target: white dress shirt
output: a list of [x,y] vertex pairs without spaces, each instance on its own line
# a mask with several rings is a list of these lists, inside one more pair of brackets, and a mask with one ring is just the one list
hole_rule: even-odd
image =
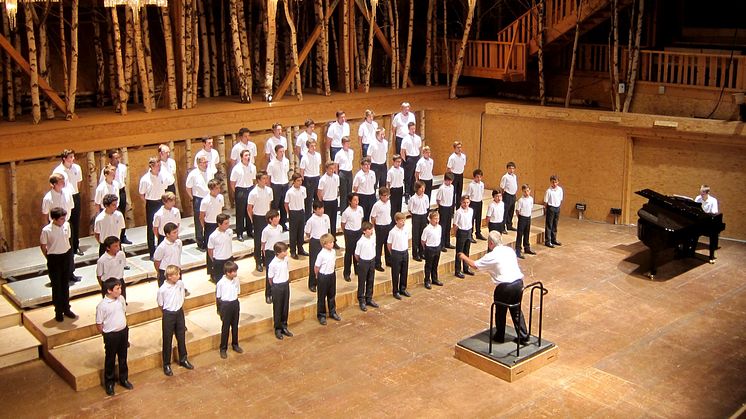
[[505,173],[502,177],[500,183],[500,188],[505,192],[512,195],[516,194],[518,190],[517,181],[517,176],[514,174]]
[[532,215],[533,207],[534,202],[533,197],[529,196],[530,197],[523,197],[518,199],[515,206],[516,210],[520,216],[529,217]]
[[144,195],[146,200],[153,200],[160,201],[168,186],[172,183],[170,174],[161,172],[157,175],[153,175],[149,170],[146,174],[141,177],[139,185],[139,194]]
[[167,158],[166,162],[162,160],[160,162],[160,167],[161,167],[160,171],[166,173],[170,175],[170,181],[169,186],[174,184],[177,175],[176,166],[175,160],[171,158]]
[[250,154],[249,163],[251,164],[255,164],[255,159],[257,155],[257,148],[255,142],[247,141],[245,145],[242,141],[238,141],[232,148],[230,158],[238,163],[240,163],[241,158],[240,157],[242,150],[249,150],[249,156]]
[[123,330],[127,326],[126,311],[126,302],[123,296],[120,295],[117,299],[112,299],[107,296],[103,298],[96,308],[96,324],[102,325],[102,333],[108,333],[115,332]]
[[218,214],[222,213],[224,206],[224,198],[222,194],[217,194],[216,196],[208,195],[204,197],[200,204],[200,212],[205,212],[204,221],[206,223],[216,223],[216,218]]
[[342,147],[342,137],[349,137],[350,133],[350,128],[347,122],[340,124],[336,121],[329,124],[326,136],[331,139],[331,147]]
[[79,182],[83,179],[81,167],[77,164],[73,163],[70,168],[65,167],[64,163],[60,163],[52,172],[62,174],[65,179],[65,187],[70,193],[72,195],[79,193],[78,186]]
[[272,184],[285,185],[288,183],[288,174],[290,166],[288,159],[283,157],[282,161],[274,158],[270,161],[267,167],[267,173],[269,176]]
[[309,135],[305,130],[300,133],[296,139],[295,145],[301,149],[301,155],[305,155],[308,151],[307,141],[311,139],[318,141],[318,136],[316,132],[313,132]]
[[321,154],[315,151],[312,155],[310,152],[305,152],[302,157],[300,163],[300,168],[304,170],[303,175],[305,177],[317,177],[320,175],[321,159]]
[[702,203],[702,208],[705,213],[715,214],[719,213],[718,201],[714,196],[709,195],[707,200],[705,202],[702,198],[700,194],[693,200],[697,203]]
[[[50,189],[45,195],[42,201],[42,214],[50,214],[51,209],[58,207],[65,209],[67,213],[65,217],[66,222],[70,219],[71,213],[74,207],[74,203],[72,195],[68,190],[63,188],[60,192]],[[48,219],[51,221],[51,214]]]
[[383,202],[379,200],[373,205],[370,215],[371,220],[375,220],[375,225],[387,226],[391,224],[391,200]]
[[515,251],[507,246],[499,245],[475,262],[477,269],[487,273],[495,284],[504,283],[511,283],[523,278],[523,275],[519,268]]
[[375,173],[371,169],[366,172],[360,169],[356,174],[353,180],[353,189],[359,194],[366,195],[370,195],[375,194],[376,186],[376,178]]
[[274,245],[279,242],[283,241],[283,230],[280,225],[274,226],[272,224],[268,224],[263,230],[261,234],[261,241],[264,247],[264,251],[274,251]]
[[157,297],[157,303],[163,310],[172,311],[177,311],[182,308],[185,298],[185,286],[182,280],[178,280],[174,285],[168,281],[165,281],[158,290]]
[[102,282],[109,278],[124,279],[124,269],[126,265],[126,260],[125,253],[121,250],[113,256],[106,252],[103,253],[98,259],[96,267],[96,276],[101,278]]
[[266,186],[262,187],[257,186],[249,193],[247,205],[253,205],[253,216],[265,216],[268,211],[269,211],[271,203],[273,199],[273,192],[271,188]]
[[216,285],[216,298],[224,302],[234,301],[237,300],[240,293],[240,281],[237,276],[231,280],[224,276],[223,275]]
[[288,210],[293,211],[304,210],[305,206],[305,201],[307,197],[307,192],[304,186],[297,187],[290,187],[286,193],[284,202],[288,204]]
[[213,259],[218,260],[228,260],[233,256],[232,247],[232,237],[233,231],[229,228],[222,232],[218,229],[211,233],[208,239],[207,248],[213,250]]
[[449,156],[447,163],[447,168],[449,168],[452,173],[457,174],[463,174],[464,172],[466,161],[466,155],[463,153],[459,154],[453,153]]
[[464,209],[460,206],[455,212],[454,216],[453,223],[459,230],[469,230],[472,228],[473,220],[473,209],[470,207]]
[[287,258],[281,259],[275,257],[270,263],[268,270],[268,276],[273,284],[278,284],[287,283],[289,279],[289,269],[288,262]]
[[376,255],[375,248],[375,240],[372,235],[370,238],[363,235],[358,241],[355,249],[354,254],[359,257],[360,260],[369,261],[374,259]]
[[273,135],[266,140],[265,147],[265,154],[270,154],[270,161],[275,160],[276,154],[275,147],[280,144],[287,150],[288,143],[286,137],[282,136],[278,138]]
[[545,194],[544,201],[547,205],[554,207],[560,207],[563,200],[563,191],[562,187],[558,185],[554,188],[548,188]]
[[370,143],[368,148],[367,155],[371,157],[371,162],[375,164],[387,164],[388,141],[384,140],[380,141],[377,139]]
[[468,190],[468,194],[471,201],[479,202],[483,200],[484,196],[484,182],[478,182],[472,181],[469,185]]
[[181,268],[181,261],[182,243],[180,239],[176,239],[173,243],[166,238],[156,247],[153,258],[154,261],[160,261],[159,270],[165,270],[170,265],[174,265]]
[[434,160],[431,158],[422,158],[417,162],[415,170],[419,175],[419,180],[433,180],[433,172]]
[[194,167],[196,168],[198,165],[198,161],[201,157],[205,157],[207,161],[207,167],[206,171],[210,174],[210,178],[214,177],[215,173],[217,173],[217,165],[220,161],[219,154],[215,148],[211,149],[209,153],[203,148],[196,153],[194,159]]
[[305,234],[314,239],[319,239],[323,235],[331,232],[330,220],[328,215],[324,214],[320,216],[314,213],[305,224],[304,231]]
[[123,216],[120,211],[116,210],[111,214],[107,214],[106,211],[102,211],[95,217],[94,224],[94,233],[98,234],[99,236],[100,243],[103,243],[105,239],[111,236],[119,238],[121,233],[121,230],[125,228],[125,221]]
[[339,177],[336,173],[330,176],[325,173],[320,179],[319,183],[318,190],[322,192],[321,195],[322,201],[333,201],[338,198],[339,182],[340,184]]
[[454,188],[452,184],[448,185],[447,186],[444,182],[438,189],[436,193],[436,200],[440,206],[449,207],[453,205],[454,192]]
[[342,149],[337,152],[334,159],[334,163],[338,164],[340,171],[352,171],[354,155],[354,152],[351,148],[347,150]]
[[387,172],[387,182],[390,188],[403,188],[404,176],[404,171],[402,167],[391,166]]
[[489,205],[487,210],[486,217],[488,217],[490,223],[499,223],[503,222],[505,208],[503,200],[496,204],[493,200]]
[[399,228],[398,226],[394,226],[390,231],[387,240],[387,244],[392,244],[392,250],[397,251],[408,251],[409,247],[409,241],[410,235],[409,231],[404,228]]
[[57,255],[66,253],[71,248],[70,243],[71,230],[70,229],[69,223],[65,222],[62,226],[58,226],[51,222],[43,228],[40,237],[40,244],[47,246],[47,254]]
[[319,274],[333,274],[336,266],[336,254],[333,249],[328,249],[322,248],[317,257],[315,264],[316,267],[319,267]]
[[401,146],[402,150],[405,150],[407,158],[412,157],[416,157],[420,155],[421,145],[422,147],[422,141],[420,136],[416,134],[411,135],[407,134],[402,140]]
[[416,194],[411,197],[408,204],[409,213],[419,215],[427,214],[430,206],[430,200],[428,196],[423,193],[422,195]]
[[364,212],[362,207],[358,205],[354,210],[350,205],[342,212],[340,221],[344,226],[345,230],[353,231],[357,231],[361,229],[361,226],[364,215]]
[[416,122],[414,113],[410,111],[406,116],[401,112],[397,113],[392,120],[392,125],[396,133],[396,137],[404,138],[407,135],[409,130],[408,126],[409,122]]
[[[119,163],[115,169],[115,174],[114,179],[120,186],[120,188],[125,186],[127,171],[128,169],[126,165]],[[99,184],[105,182],[104,170],[103,167],[100,173],[99,180]]]
[[257,173],[256,166],[252,163],[245,165],[240,162],[234,166],[231,172],[230,179],[231,182],[236,182],[235,187],[248,188],[253,186]]
[[379,124],[375,121],[368,122],[366,119],[360,125],[358,130],[358,134],[363,144],[370,144],[376,141],[375,134]]
[[119,191],[120,187],[119,183],[114,179],[111,184],[107,183],[106,181],[99,183],[96,189],[94,199],[94,203],[98,205],[103,209],[103,199],[105,195],[110,194],[115,194],[119,199]]
[[155,214],[153,220],[153,227],[158,228],[158,235],[165,236],[164,228],[166,224],[170,222],[175,224],[175,225],[179,226],[181,221],[181,217],[180,210],[174,206],[170,209],[166,209],[163,205]]
[[425,246],[430,247],[437,247],[441,245],[442,227],[438,224],[434,225],[428,224],[423,231],[421,238],[421,241],[425,242]]
[[188,175],[186,181],[186,187],[192,189],[192,195],[195,197],[203,198],[209,194],[208,183],[213,178],[208,171],[203,172],[198,169],[200,168],[194,168]]

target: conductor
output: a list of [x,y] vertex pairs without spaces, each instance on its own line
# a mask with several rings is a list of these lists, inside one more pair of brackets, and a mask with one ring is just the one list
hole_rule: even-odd
[[[494,293],[494,301],[509,304],[521,302],[523,289],[523,275],[519,268],[515,252],[510,248],[502,245],[501,234],[497,231],[490,231],[488,241],[488,253],[476,262],[463,253],[459,253],[458,257],[472,268],[488,273],[496,286]],[[511,307],[510,310],[513,323],[518,335],[519,344],[528,344],[530,340],[526,327],[524,317],[520,307]],[[496,331],[492,339],[503,344],[505,335],[505,320],[507,307],[498,304],[495,316],[496,326]]]

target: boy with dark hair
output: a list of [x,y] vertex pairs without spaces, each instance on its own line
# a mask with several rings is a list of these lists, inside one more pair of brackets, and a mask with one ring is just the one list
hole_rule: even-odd
[[505,210],[504,203],[502,200],[502,192],[499,188],[492,191],[492,195],[493,201],[489,204],[485,218],[488,224],[488,231],[497,231],[502,234],[504,230],[504,218]]
[[385,253],[385,261],[387,266],[390,266],[390,253],[386,245],[386,241],[390,230],[393,224],[391,214],[391,203],[389,199],[389,190],[386,186],[379,188],[379,200],[375,203],[371,212],[371,222],[374,226],[375,230],[375,249],[376,254],[375,261],[375,270],[381,272],[385,271],[382,264],[382,253]]
[[314,201],[313,205],[314,214],[307,222],[304,228],[304,232],[309,242],[309,273],[308,286],[310,291],[316,292],[317,288],[317,276],[314,268],[316,263],[317,258],[322,249],[320,240],[323,235],[328,234],[332,237],[333,242],[334,236],[330,234],[330,223],[329,216],[325,214],[325,204],[319,201]]
[[363,236],[357,241],[354,253],[358,268],[358,284],[357,295],[360,308],[363,311],[367,311],[367,305],[376,308],[379,306],[372,300],[375,272],[374,266],[375,262],[375,241],[372,237],[373,231],[373,226],[370,222],[364,221],[361,227]]
[[[217,220],[217,216],[222,213],[224,205],[224,196],[220,193],[221,183],[217,180],[212,178],[208,183],[209,194],[203,198],[200,207],[199,221],[204,232],[204,241],[202,244],[202,249],[207,249],[207,243],[211,234],[216,230],[218,225]],[[209,267],[210,259],[209,255],[206,255],[206,262]]]
[[105,353],[104,372],[104,382],[106,393],[110,396],[114,395],[114,384],[116,380],[115,365],[118,359],[119,371],[119,382],[121,386],[129,390],[134,389],[128,378],[127,352],[128,348],[128,331],[126,313],[126,302],[121,293],[121,284],[117,278],[108,278],[104,283],[105,295],[96,308],[96,325],[99,333],[103,335]]
[[262,273],[263,269],[261,247],[262,241],[262,233],[267,224],[266,214],[269,212],[273,198],[273,192],[271,188],[267,186],[268,176],[264,171],[257,173],[256,179],[257,181],[256,186],[249,194],[247,202],[247,212],[253,226],[254,230],[253,234],[254,238],[254,255],[257,271]]
[[233,259],[232,244],[232,236],[233,232],[230,228],[230,216],[222,213],[217,215],[216,219],[218,227],[214,232],[209,235],[207,246],[207,253],[211,262],[208,266],[208,272],[213,283],[217,283],[224,274],[224,265]]
[[220,346],[220,357],[225,360],[227,356],[228,334],[231,333],[233,351],[239,353],[243,353],[243,349],[239,346],[238,329],[240,306],[238,299],[240,292],[240,282],[237,276],[238,265],[232,261],[227,261],[223,267],[224,276],[217,282],[216,289],[216,298],[218,306],[218,310],[222,322]]
[[[359,205],[359,196],[355,193],[348,195],[348,205],[341,215],[341,226],[344,233],[345,243],[344,262],[343,277],[346,282],[351,282],[351,270],[353,263],[353,256],[357,242],[360,238],[362,234],[361,225],[363,221],[364,213],[363,208]],[[354,270],[358,274],[358,268],[355,263]]]
[[471,233],[473,222],[473,210],[470,206],[470,198],[467,194],[461,197],[461,205],[454,215],[453,222],[454,235],[456,236],[455,269],[455,276],[463,279],[465,275],[474,275],[474,273],[468,269],[468,265],[462,262],[458,255],[460,252],[469,256]]
[[[275,256],[274,249],[274,244],[283,241],[282,229],[279,225],[280,216],[278,211],[275,209],[271,209],[266,216],[268,223],[261,234],[261,251],[267,268]],[[265,299],[267,304],[272,304],[271,284],[269,280],[269,270],[267,269],[265,276]]]
[[[467,193],[470,198],[470,206],[473,211],[473,230],[477,239],[482,240],[486,240],[484,236],[481,233],[482,210],[484,194],[484,184],[482,180],[483,173],[481,169],[475,169],[473,172],[473,179],[469,185]],[[470,239],[471,243],[476,243],[476,240],[472,236]]]
[[287,256],[288,246],[283,242],[278,242],[274,244],[273,249],[275,256],[267,269],[269,282],[272,288],[273,318],[275,335],[277,339],[282,340],[284,336],[292,337],[293,335],[288,329],[288,318],[290,294],[289,281],[289,270]]
[[501,177],[500,186],[504,194],[502,195],[505,207],[505,217],[504,221],[506,230],[516,231],[512,223],[513,216],[515,212],[516,196],[518,189],[517,177],[515,173],[516,164],[511,161],[506,164],[506,173]]
[[424,194],[425,186],[421,180],[414,183],[414,195],[410,198],[408,206],[412,219],[412,240],[413,238],[412,248],[413,260],[420,262],[424,257],[424,250],[420,238],[424,229],[427,224],[427,216],[430,206],[430,200],[428,196]]
[[317,305],[317,316],[321,325],[327,325],[326,319],[327,315],[337,321],[341,321],[341,318],[336,311],[336,304],[335,300],[336,294],[336,275],[335,271],[336,265],[336,254],[334,250],[334,239],[332,235],[328,233],[321,237],[320,242],[322,249],[318,254],[314,266],[314,271],[318,280]]
[[294,173],[291,178],[292,185],[288,190],[285,196],[284,203],[285,209],[289,216],[289,232],[290,254],[293,259],[298,259],[298,255],[308,256],[303,247],[304,240],[303,233],[303,229],[306,218],[305,213],[305,204],[307,201],[307,191],[305,186],[302,186],[303,178],[300,174]]
[[446,249],[452,249],[455,247],[450,243],[451,222],[453,214],[454,188],[452,184],[454,177],[453,173],[447,172],[444,176],[444,182],[438,189],[436,196],[436,201],[438,205],[439,220],[441,228],[441,251],[446,253]]
[[157,247],[153,257],[154,266],[158,274],[158,285],[160,289],[166,279],[166,267],[173,265],[180,268],[181,264],[182,241],[178,238],[179,232],[179,227],[173,223],[168,223],[164,226],[165,238]]
[[516,253],[517,257],[522,259],[526,258],[521,253],[521,245],[523,245],[524,253],[532,255],[536,254],[530,247],[530,239],[531,217],[533,209],[533,198],[530,194],[531,190],[528,184],[523,184],[521,188],[523,196],[518,201],[515,206],[515,212],[518,217],[517,235],[515,245]]
[[95,217],[94,224],[94,236],[99,245],[99,256],[103,255],[106,250],[104,243],[105,239],[111,236],[121,237],[121,233],[125,226],[125,221],[123,215],[117,210],[118,206],[118,196],[114,194],[108,194],[103,197],[102,203],[104,210]]
[[409,251],[408,253],[410,236],[404,227],[406,218],[405,214],[400,212],[395,214],[394,219],[396,224],[390,231],[388,236],[387,243],[388,248],[391,254],[391,262],[392,291],[395,299],[401,300],[403,295],[409,297],[412,295],[406,290],[407,286]]
[[158,237],[158,245],[162,242],[165,236],[164,227],[169,222],[179,226],[181,221],[181,215],[180,211],[176,206],[176,195],[172,192],[167,192],[163,194],[161,201],[162,201],[163,205],[155,214],[153,220],[153,233]]
[[118,236],[109,236],[104,240],[103,245],[106,251],[98,258],[96,269],[96,276],[98,281],[102,288],[102,295],[106,296],[106,290],[103,285],[104,279],[115,278],[120,281],[121,289],[121,295],[126,299],[126,284],[124,280],[124,271],[126,264],[126,257],[124,252],[120,248],[120,240]]
[[55,309],[55,321],[61,322],[67,317],[75,320],[78,316],[71,311],[69,301],[69,282],[73,272],[73,259],[70,241],[70,226],[66,220],[67,212],[64,208],[54,207],[48,212],[52,221],[42,229],[40,239],[40,248],[47,261],[47,267],[52,289],[52,299]]
[[441,246],[441,229],[439,223],[439,213],[436,211],[430,211],[428,215],[429,224],[424,229],[419,239],[424,249],[425,268],[424,273],[424,285],[426,289],[431,289],[431,285],[441,286],[443,285],[438,279],[438,268]]

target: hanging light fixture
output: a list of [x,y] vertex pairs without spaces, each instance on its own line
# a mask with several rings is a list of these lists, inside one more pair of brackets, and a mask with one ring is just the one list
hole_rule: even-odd
[[[14,30],[16,27],[16,18],[18,7],[18,0],[5,0],[5,8],[8,15],[9,23],[10,28]],[[45,2],[48,0],[21,0],[22,2],[25,1],[29,3],[38,2]],[[59,0],[49,0],[52,2],[59,2]]]
[[159,7],[168,7],[168,0],[104,0],[104,6],[108,8],[114,8],[117,6],[127,6],[133,11],[133,15],[134,19],[138,19],[140,9],[148,5],[153,5]]

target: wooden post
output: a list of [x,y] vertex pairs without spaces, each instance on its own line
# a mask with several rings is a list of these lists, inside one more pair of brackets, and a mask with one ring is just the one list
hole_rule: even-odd
[[33,5],[29,3],[24,3],[24,11],[28,44],[30,73],[30,81],[33,123],[38,124],[41,119],[41,114],[39,92],[39,80],[37,68],[37,56],[35,35],[32,12]]
[[192,141],[189,137],[185,141],[185,162],[186,172],[188,173],[193,167]]
[[[96,163],[95,154],[92,150],[86,153],[87,167],[87,178],[89,190],[89,213],[93,218],[98,212],[98,206],[95,202],[95,196],[98,183],[98,174],[96,170]],[[93,234],[93,223],[88,223],[89,227],[89,234]]]
[[265,70],[264,87],[263,89],[264,99],[267,100],[272,96],[272,92],[274,76],[276,41],[276,22],[277,0],[267,0],[267,26],[266,47]]
[[79,0],[72,0],[71,38],[70,42],[71,46],[70,75],[70,80],[67,93],[67,112],[65,117],[67,120],[71,120],[75,112],[75,100],[77,92],[78,64],[78,29],[79,21],[78,16],[79,4]]
[[629,112],[633,98],[636,81],[639,70],[639,59],[641,39],[641,35],[643,28],[644,0],[638,0],[638,12],[634,45],[634,52],[631,63],[627,64],[630,66],[628,89],[623,106],[622,112]]
[[434,6],[434,0],[428,0],[426,35],[425,69],[426,81],[426,86],[431,86],[432,70],[432,50],[433,48],[432,39],[433,23],[432,25]]
[[176,77],[175,60],[173,46],[173,39],[169,7],[160,8],[161,14],[161,20],[164,36],[165,46],[167,77],[167,84],[166,82],[169,107],[170,110],[174,110],[178,109],[178,99],[176,85]]
[[241,102],[250,102],[248,88],[246,81],[244,64],[244,60],[242,55],[237,12],[237,2],[241,0],[230,0],[230,14],[231,36],[231,49],[232,47],[236,76],[237,81],[238,79],[239,97]]
[[92,23],[94,31],[93,42],[96,59],[96,82],[97,87],[96,102],[98,107],[104,107],[105,100],[105,62],[101,39],[100,22],[98,18],[98,13],[93,12],[92,15]]
[[300,70],[300,65],[298,56],[296,28],[288,6],[289,0],[284,0],[283,3],[286,19],[289,27],[291,43],[292,65],[291,71],[295,74],[296,96],[298,100],[303,100],[302,88],[302,84]]
[[368,18],[369,24],[368,41],[368,45],[366,65],[364,76],[364,92],[369,93],[371,72],[372,71],[373,41],[374,29],[376,25],[376,11],[378,0],[371,0],[371,7]]
[[580,33],[580,28],[579,28],[581,13],[583,4],[583,0],[576,0],[576,20],[575,29],[569,73],[568,82],[564,106],[565,108],[569,108],[572,94],[572,87],[576,65],[578,44]]
[[458,80],[463,66],[464,55],[470,31],[474,13],[475,4],[476,0],[468,0],[468,11],[466,21],[464,27],[464,32],[461,40],[460,47],[456,62],[454,67],[452,84],[451,82],[449,97],[453,99],[457,98],[456,93]]
[[134,10],[130,13],[134,15],[133,20],[134,46],[137,62],[138,78],[140,83],[140,87],[142,91],[142,100],[145,112],[147,113],[151,112],[151,98],[149,91],[148,75],[145,63],[145,57],[143,48],[141,20],[139,17],[139,11]]
[[[5,82],[5,91],[8,107],[8,121],[15,121],[15,94],[13,80],[13,72],[11,64],[11,60],[5,60],[4,70]],[[3,24],[3,37],[2,41],[8,46],[3,46],[3,49],[13,48],[8,40],[10,37],[9,22],[7,13],[4,7],[0,7],[0,11],[2,12]],[[9,53],[9,57],[13,57]]]
[[122,147],[120,150],[122,164],[128,167],[125,182],[127,186],[125,189],[126,199],[128,204],[124,214],[125,222],[126,226],[130,228],[135,226],[133,209],[131,196],[130,191],[132,185],[131,180],[131,168],[129,165],[129,160],[128,151],[127,147]]
[[11,160],[10,165],[11,198],[11,226],[12,230],[11,247],[12,250],[17,250],[19,247],[19,239],[20,235],[19,233],[20,225],[19,219],[18,198],[17,175],[17,163]]
[[409,0],[409,21],[408,26],[407,49],[405,55],[405,60],[403,69],[402,74],[402,80],[401,84],[405,89],[407,86],[407,81],[409,77],[410,66],[411,58],[412,40],[413,34],[414,0]]
[[141,9],[141,17],[140,17],[142,32],[142,45],[144,54],[148,88],[148,95],[150,98],[150,106],[151,110],[156,108],[155,87],[152,59],[152,52],[151,47],[149,26],[148,9],[146,6]]
[[121,115],[127,115],[127,95],[125,77],[125,72],[121,53],[122,49],[120,27],[119,25],[117,7],[111,8],[112,25],[112,29],[114,41],[114,50],[117,72],[119,107]]

